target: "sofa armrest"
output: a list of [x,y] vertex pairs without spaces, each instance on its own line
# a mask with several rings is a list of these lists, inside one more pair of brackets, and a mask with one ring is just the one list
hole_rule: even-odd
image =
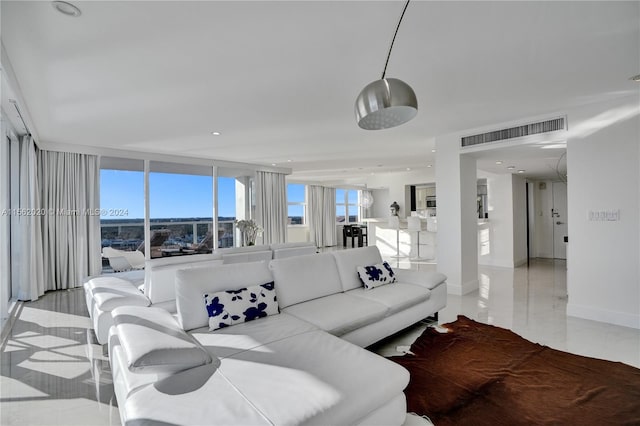
[[149,306],[151,302],[145,295],[141,293],[137,287],[129,281],[114,277],[100,277],[89,280],[85,289],[90,290],[95,306],[102,311],[109,312],[120,306]]
[[398,282],[419,285],[423,286],[431,290],[446,281],[446,275],[436,272],[432,272],[416,270],[402,269],[394,269]]
[[181,328],[174,317],[165,309],[150,307],[145,308],[128,306],[116,308],[112,313],[114,320],[116,335],[125,355],[127,367],[130,371],[138,373],[173,373],[212,363],[214,359],[209,352],[205,349],[190,335]]

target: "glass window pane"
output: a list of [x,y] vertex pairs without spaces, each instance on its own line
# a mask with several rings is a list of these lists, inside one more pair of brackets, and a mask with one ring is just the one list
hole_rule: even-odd
[[343,189],[336,189],[336,203],[340,204],[344,204],[345,192],[345,190]]
[[337,205],[336,208],[336,221],[339,222],[344,222],[345,220],[346,210],[344,205],[340,205],[342,206]]
[[[102,169],[100,173],[100,181],[101,233],[102,247],[111,247],[121,250],[144,250],[144,175],[143,171],[137,171]],[[109,264],[106,258],[102,261],[105,272],[109,271]]]
[[287,196],[288,202],[305,202],[305,185],[301,184],[287,184]]
[[288,223],[292,225],[300,225],[304,224],[304,206],[300,204],[296,205],[288,205]]
[[218,180],[218,248],[234,247],[234,222],[236,218],[236,179],[231,177],[224,177],[220,176]]
[[149,196],[151,231],[151,258],[181,254],[190,254],[210,252],[213,246],[212,242],[213,180],[212,176],[171,173],[149,172]]
[[348,193],[348,203],[351,204],[357,204],[358,200],[358,190],[349,190]]

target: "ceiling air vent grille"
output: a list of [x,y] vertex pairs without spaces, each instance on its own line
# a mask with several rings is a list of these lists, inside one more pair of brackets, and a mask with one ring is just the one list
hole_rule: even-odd
[[565,129],[565,117],[544,121],[505,129],[464,137],[461,140],[462,147],[466,147],[471,146],[514,138],[518,138],[536,134],[551,132]]

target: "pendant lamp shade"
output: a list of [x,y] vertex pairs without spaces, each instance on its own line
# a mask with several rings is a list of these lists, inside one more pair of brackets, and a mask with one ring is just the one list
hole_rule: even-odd
[[356,120],[360,128],[367,130],[378,130],[385,129],[397,126],[407,122],[416,116],[418,107],[415,93],[409,85],[399,79],[391,78],[385,78],[375,81],[367,85],[360,93],[356,100],[355,107]]
[[418,107],[415,92],[407,83],[395,78],[385,78],[387,68],[395,40],[401,23],[410,1],[407,0],[395,30],[387,56],[381,78],[367,85],[360,93],[356,100],[355,107],[356,120],[359,127],[366,130],[380,130],[395,127],[407,122],[416,116]]

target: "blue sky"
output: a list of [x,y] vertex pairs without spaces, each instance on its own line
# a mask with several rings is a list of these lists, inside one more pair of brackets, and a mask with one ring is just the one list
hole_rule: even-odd
[[[159,218],[211,217],[213,207],[212,189],[213,181],[212,177],[203,176],[156,173],[151,172],[149,176],[150,194],[150,218]],[[144,219],[144,173],[137,171],[101,170],[100,195],[100,207],[105,215],[101,215],[101,219]],[[220,177],[218,181],[218,200],[219,216],[235,217],[235,179]],[[128,216],[114,215],[114,210],[127,212]]]

